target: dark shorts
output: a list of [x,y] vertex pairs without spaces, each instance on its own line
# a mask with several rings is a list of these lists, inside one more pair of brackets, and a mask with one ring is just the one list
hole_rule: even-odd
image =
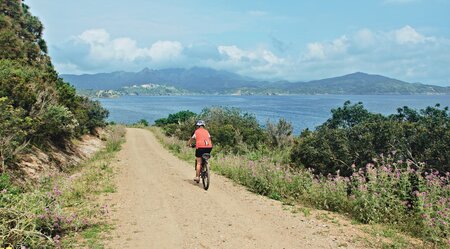
[[196,148],[195,155],[196,157],[200,157],[205,153],[210,153],[212,149],[213,148],[198,148],[197,150]]

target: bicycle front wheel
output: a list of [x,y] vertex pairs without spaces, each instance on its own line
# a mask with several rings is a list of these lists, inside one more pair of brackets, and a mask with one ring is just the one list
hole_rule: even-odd
[[210,172],[208,163],[205,163],[202,170],[202,180],[203,188],[206,190],[208,190],[210,183]]

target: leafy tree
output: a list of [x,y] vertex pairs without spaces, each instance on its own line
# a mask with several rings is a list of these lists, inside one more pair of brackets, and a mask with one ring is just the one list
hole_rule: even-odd
[[362,102],[358,102],[357,104],[351,105],[351,101],[346,101],[343,107],[339,107],[331,110],[332,117],[325,122],[322,126],[326,126],[333,129],[338,128],[350,128],[358,124],[373,118],[380,118],[382,115],[373,114],[364,108]]
[[267,121],[266,126],[266,131],[268,136],[269,142],[272,147],[288,147],[292,144],[293,140],[293,127],[291,122],[289,122],[283,118],[280,118],[277,124],[272,123],[269,121]]

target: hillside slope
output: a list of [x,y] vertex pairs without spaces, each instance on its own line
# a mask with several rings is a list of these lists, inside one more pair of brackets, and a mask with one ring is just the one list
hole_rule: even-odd
[[379,75],[373,75],[359,72],[351,74],[332,78],[297,83],[286,85],[282,88],[292,93],[323,94],[446,94],[450,94],[450,87],[444,87],[414,83],[410,83]]
[[109,113],[98,103],[77,95],[75,89],[60,78],[55,70],[47,53],[47,46],[42,35],[44,27],[39,19],[31,14],[28,7],[19,0],[1,0],[0,5],[0,173],[13,169],[20,153],[33,146],[41,148],[56,146],[62,150],[71,144],[71,138],[77,138],[87,133],[93,132],[96,127],[105,125],[105,119]]
[[249,78],[225,71],[214,70],[209,68],[194,67],[189,69],[173,68],[158,70],[151,70],[147,68],[135,73],[129,72],[120,72],[78,75],[60,75],[66,80],[72,84],[78,89],[113,90],[128,86],[146,84],[151,83],[172,86],[187,90],[199,92],[209,92],[220,91],[242,87],[258,87],[260,83]]

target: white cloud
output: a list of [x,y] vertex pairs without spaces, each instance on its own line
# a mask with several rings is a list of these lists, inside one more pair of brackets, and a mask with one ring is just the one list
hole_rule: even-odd
[[[129,62],[133,61],[140,57],[144,57],[146,49],[142,49],[137,47],[136,41],[133,40],[129,38],[118,38],[111,41],[110,46],[106,46],[103,48],[107,49],[111,48],[110,52],[113,54],[113,58],[119,60],[123,60]],[[103,51],[106,52],[107,54],[107,51]]]
[[279,58],[272,52],[266,49],[261,48],[261,49],[245,51],[234,45],[232,46],[218,46],[218,50],[220,54],[227,56],[229,60],[235,62],[250,61],[262,63],[267,64],[279,64],[283,63],[283,59]]
[[114,38],[107,31],[100,29],[87,30],[78,36],[69,46],[57,48],[66,60],[55,60],[55,66],[63,73],[102,72],[117,70],[138,71],[145,67],[158,68],[204,66],[232,71],[256,78],[298,80],[307,80],[341,75],[357,71],[380,74],[413,82],[450,84],[450,74],[447,69],[450,64],[450,39],[433,37],[420,32],[414,27],[406,25],[392,30],[373,30],[365,28],[352,33],[342,35],[328,41],[312,41],[304,45],[290,43],[288,53],[274,47],[274,51],[268,48],[271,44],[261,44],[253,48],[243,48],[237,45],[219,45],[203,41],[186,45],[178,41],[168,41],[162,40],[152,43],[148,46],[140,46],[135,40],[126,37]]
[[273,78],[275,77],[282,78],[283,68],[285,68],[289,62],[284,58],[280,58],[271,51],[263,47],[252,50],[245,50],[234,45],[230,46],[217,46],[218,53],[222,55],[222,59],[218,61],[209,61],[208,66],[216,67],[220,69],[231,70],[245,75],[257,77],[266,77]]
[[89,45],[89,57],[96,61],[103,61],[111,63],[118,62],[133,62],[138,60],[157,61],[164,61],[171,60],[181,55],[183,47],[179,41],[158,41],[154,43],[149,47],[139,47],[135,40],[126,37],[111,39],[109,33],[103,29],[94,29],[85,31],[77,37],[79,43],[80,42]]
[[313,43],[309,43],[307,46],[307,52],[305,56],[306,59],[326,59],[324,45],[320,43],[316,42]]
[[68,63],[55,63],[55,67],[59,73],[72,73],[76,74],[83,73],[83,72],[77,65],[70,62],[66,62]]
[[395,31],[394,32],[395,37],[396,41],[400,44],[403,44],[414,43],[412,44],[424,42],[426,38],[411,27],[407,25],[402,28]]
[[80,40],[85,42],[89,44],[103,44],[108,42],[110,38],[109,33],[105,32],[107,31],[103,29],[90,29],[92,30],[87,30],[85,31],[80,35],[78,37]]
[[365,47],[371,46],[375,44],[375,34],[370,30],[366,28],[366,29],[359,30],[354,36],[354,38],[358,46]]
[[340,55],[345,53],[348,47],[348,40],[346,36],[341,37],[329,42],[322,43],[318,42],[309,43],[307,46],[307,50],[302,59],[309,60],[323,60],[332,57]]
[[262,50],[261,52],[262,54],[262,58],[271,65],[274,64],[280,64],[284,63],[284,59],[280,58],[279,58],[274,54],[270,51],[266,50]]
[[299,74],[290,76],[294,78],[313,79],[328,76],[343,75],[351,72],[360,71],[385,75],[412,82],[434,83],[441,84],[450,83],[450,74],[444,72],[450,64],[450,40],[445,38],[438,38],[426,35],[419,32],[411,26],[407,25],[398,29],[375,31],[366,28],[328,42],[311,42],[304,47],[302,59],[296,64]]
[[344,35],[345,36],[341,36],[341,37],[334,40],[329,47],[330,51],[334,54],[336,54],[345,53],[347,49],[348,45],[348,40],[346,36]]
[[167,60],[178,57],[180,56],[183,49],[183,47],[181,43],[177,41],[158,41],[153,44],[149,50],[149,54],[152,59],[158,61]]
[[227,55],[230,59],[234,61],[238,61],[242,59],[241,58],[245,56],[246,53],[242,50],[238,48],[239,47],[232,45],[234,46],[218,46],[218,50],[220,54],[225,55]]

